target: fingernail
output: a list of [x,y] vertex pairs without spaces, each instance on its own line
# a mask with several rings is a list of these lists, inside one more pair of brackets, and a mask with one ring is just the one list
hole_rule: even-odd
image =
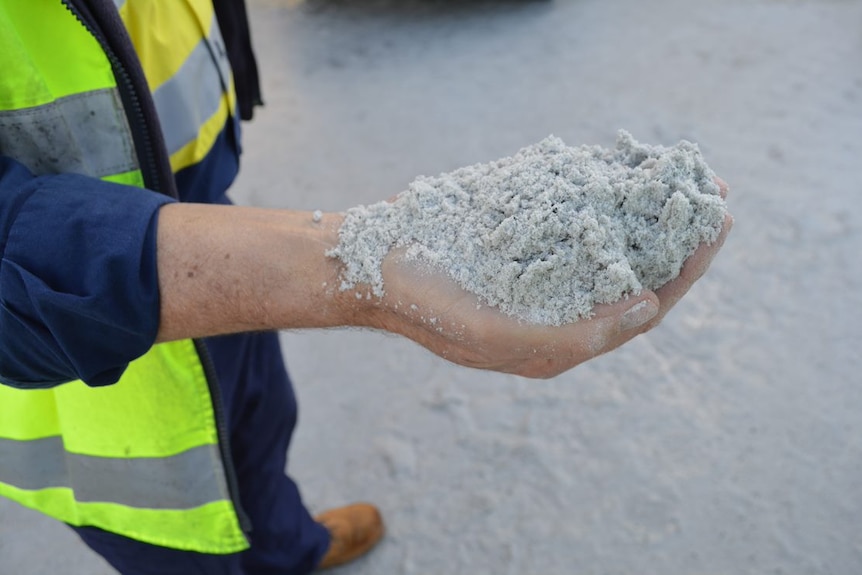
[[623,314],[620,323],[620,330],[624,331],[636,328],[646,323],[655,317],[659,311],[657,306],[651,300],[645,300],[635,305]]

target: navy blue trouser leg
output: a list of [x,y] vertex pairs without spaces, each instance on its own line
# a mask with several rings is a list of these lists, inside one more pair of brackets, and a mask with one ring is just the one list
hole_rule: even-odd
[[284,472],[287,452],[297,415],[295,396],[283,363],[277,336],[274,332],[225,336],[206,340],[222,390],[231,437],[231,449],[237,474],[241,502],[252,523],[251,548],[241,554],[222,556],[186,552],[154,546],[92,528],[74,528],[83,540],[124,575],[298,575],[312,572],[329,545],[329,534],[311,518],[302,502],[297,486]]

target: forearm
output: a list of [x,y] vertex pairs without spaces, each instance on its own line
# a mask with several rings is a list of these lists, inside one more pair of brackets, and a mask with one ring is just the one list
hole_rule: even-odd
[[336,244],[340,216],[328,213],[317,223],[309,212],[197,204],[173,204],[162,207],[159,214],[157,245],[159,284],[161,300],[160,324],[157,342],[190,337],[201,337],[233,332],[306,327],[331,327],[360,322],[351,317],[355,311],[345,293],[338,289],[339,263],[324,253]]

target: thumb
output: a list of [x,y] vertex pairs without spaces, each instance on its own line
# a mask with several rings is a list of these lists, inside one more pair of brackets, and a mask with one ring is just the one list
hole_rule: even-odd
[[659,300],[655,293],[649,290],[645,290],[640,293],[610,304],[601,304],[594,308],[594,316],[585,322],[590,328],[585,331],[590,332],[588,349],[595,355],[600,355],[616,348],[651,327],[650,323],[659,313]]
[[657,296],[652,292],[646,292],[641,294],[639,300],[629,306],[624,313],[620,316],[619,327],[620,333],[624,333],[642,327],[655,317],[659,311],[659,302]]

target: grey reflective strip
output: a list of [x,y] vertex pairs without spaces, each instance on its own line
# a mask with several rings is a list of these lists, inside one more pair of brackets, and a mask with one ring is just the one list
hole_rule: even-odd
[[89,456],[66,452],[59,436],[27,441],[0,439],[0,481],[22,489],[35,490],[53,487],[67,487],[72,489],[78,502],[107,502],[148,509],[190,509],[215,501],[228,499],[222,464],[216,446],[200,446],[170,457],[156,458],[109,458]]
[[121,9],[124,4],[125,4],[126,0],[113,0],[113,2],[118,10]]
[[219,108],[223,94],[228,85],[230,70],[226,52],[217,26],[214,20],[210,32],[212,37],[208,40],[201,40],[174,76],[158,88],[153,95],[162,126],[168,152],[173,154],[196,138],[201,127]]
[[28,108],[0,111],[0,154],[12,157],[25,165],[37,175],[60,173],[76,173],[96,177],[112,175],[138,169],[138,164],[130,130],[117,90],[109,88],[67,96],[44,105]]
[[223,89],[226,93],[230,85],[230,80],[232,71],[227,51],[226,45],[222,36],[215,13],[214,13],[210,26],[207,43],[214,61],[218,67]]

